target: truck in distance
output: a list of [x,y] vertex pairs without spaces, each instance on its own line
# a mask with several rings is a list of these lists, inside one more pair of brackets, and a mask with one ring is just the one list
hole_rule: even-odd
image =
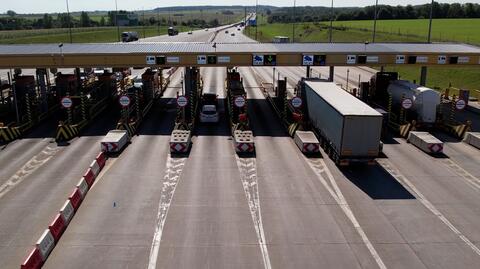
[[123,32],[121,35],[122,42],[129,42],[136,41],[140,38],[138,38],[138,33],[136,32]]

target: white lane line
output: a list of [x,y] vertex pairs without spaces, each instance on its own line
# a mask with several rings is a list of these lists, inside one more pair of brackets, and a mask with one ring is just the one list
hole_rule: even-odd
[[467,181],[475,190],[480,191],[480,179],[479,179],[461,167],[455,162],[450,159],[446,159],[442,161],[442,163],[455,173]]
[[0,199],[26,178],[43,165],[51,159],[60,149],[60,148],[56,146],[47,145],[41,152],[34,156],[13,175],[9,179],[9,180],[0,186]]
[[448,227],[467,245],[478,255],[480,256],[480,249],[476,246],[461,232],[431,203],[411,182],[408,178],[401,174],[399,170],[395,168],[392,163],[388,159],[376,160],[380,165],[404,187],[414,192],[418,200],[429,210],[436,216]]
[[174,194],[183,170],[183,168],[186,162],[187,158],[171,158],[169,154],[167,159],[166,170],[163,182],[163,186],[161,192],[155,230],[152,242],[149,258],[148,269],[155,269],[156,267],[160,246],[160,243],[165,222]]
[[259,196],[257,175],[256,172],[256,162],[255,158],[240,158],[235,154],[238,169],[240,170],[240,174],[244,190],[247,200],[254,225],[259,245],[262,255],[265,269],[271,269],[271,262],[269,256],[263,225],[261,211]]
[[[383,269],[387,268],[383,261],[371,242],[363,229],[357,220],[345,198],[344,197],[333,176],[323,160],[321,159],[313,159],[304,157],[311,168],[317,176],[319,180],[324,186],[340,207],[344,213],[353,225],[355,229],[362,239],[365,245],[376,262],[379,268]],[[326,175],[332,187],[329,185],[322,174],[323,173]]]

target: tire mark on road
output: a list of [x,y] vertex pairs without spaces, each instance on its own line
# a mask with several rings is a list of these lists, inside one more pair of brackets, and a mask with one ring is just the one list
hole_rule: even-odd
[[159,252],[161,239],[164,226],[171,203],[177,186],[179,181],[182,174],[183,169],[186,162],[187,158],[173,158],[169,155],[167,159],[166,170],[163,182],[161,193],[157,218],[156,225],[151,247],[149,258],[148,269],[155,269]]
[[57,145],[47,145],[41,152],[34,156],[23,166],[12,176],[2,185],[0,187],[0,199],[26,178],[39,168],[49,161],[60,149]]
[[[357,220],[345,198],[344,197],[333,176],[323,160],[324,159],[318,159],[308,158],[304,157],[311,168],[317,176],[317,177],[322,184],[327,190],[333,198],[353,225],[355,229],[362,239],[362,240],[377,264],[379,268],[383,269],[387,268],[383,261],[376,250],[363,229]],[[325,178],[325,177],[329,179],[330,185]]]
[[384,159],[376,161],[382,166],[382,168],[386,171],[400,183],[404,187],[414,193],[417,199],[430,211],[436,216],[448,227],[467,245],[478,255],[480,256],[480,249],[472,242],[445,217],[425,196],[421,193],[409,179],[400,173],[398,169],[394,168],[393,164],[389,160]]
[[238,168],[240,172],[242,183],[247,200],[257,236],[258,241],[259,245],[261,251],[265,269],[272,269],[268,251],[262,220],[260,203],[259,196],[257,175],[256,168],[256,158],[240,158],[236,155],[236,160]]

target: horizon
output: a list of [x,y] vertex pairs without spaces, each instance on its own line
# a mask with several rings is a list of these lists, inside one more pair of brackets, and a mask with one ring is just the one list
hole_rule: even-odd
[[[186,0],[180,2],[188,4],[170,5],[149,4],[157,1],[141,0],[137,0],[137,4],[132,8],[132,3],[127,0],[117,0],[119,10],[133,11],[150,10],[158,8],[190,7],[203,6],[222,7],[243,6],[251,7],[255,5],[255,0],[243,1],[223,0],[219,1],[205,0],[200,3],[198,1]],[[23,0],[18,0],[9,4],[9,7],[5,7],[0,8],[0,13],[5,15],[8,10],[12,10],[19,14],[25,14],[66,13],[66,0],[53,0],[45,1]],[[73,0],[69,0],[69,8],[71,13],[86,11],[87,12],[103,12],[115,10],[115,0],[110,0],[107,4],[105,0],[100,3],[93,0],[84,0],[80,3]],[[371,6],[375,4],[375,0],[334,0],[334,7],[338,8]],[[379,5],[401,6],[429,4],[431,0],[403,0],[400,4],[394,0],[379,0]],[[263,3],[265,1],[258,1],[258,6],[289,7],[293,6],[293,0],[276,0]],[[296,0],[297,7],[311,6],[314,7],[330,7],[330,0],[322,0],[326,3],[322,5],[315,0]],[[459,3],[461,4],[470,3],[479,4],[471,0],[443,0],[434,2],[441,3]],[[91,6],[99,6],[94,9],[87,8]]]

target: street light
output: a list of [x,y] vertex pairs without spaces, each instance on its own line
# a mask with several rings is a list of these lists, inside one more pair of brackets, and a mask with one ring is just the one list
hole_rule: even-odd
[[373,34],[373,38],[372,43],[375,43],[376,37],[376,31],[377,19],[378,15],[377,17],[377,12],[378,0],[376,0],[374,11],[374,23]]
[[256,0],[255,15],[255,40],[257,40],[258,34],[258,0]]
[[333,19],[334,11],[333,4],[333,0],[331,2],[331,6],[330,23],[330,29],[329,38],[329,42],[332,43],[333,27]]
[[117,34],[118,40],[120,43],[120,31],[118,23],[118,7],[117,0],[115,0],[115,9],[116,7],[115,14],[115,24],[117,27]]
[[295,41],[295,30],[296,14],[296,0],[294,0],[293,13],[293,17],[292,34],[292,43],[296,42]]
[[66,0],[67,13],[68,19],[69,31],[70,43],[73,43],[72,35],[71,22],[69,9],[69,5],[68,0]]
[[431,43],[431,34],[432,26],[433,14],[433,10],[434,0],[431,1],[430,12],[429,27],[428,38],[427,42],[430,43]]

